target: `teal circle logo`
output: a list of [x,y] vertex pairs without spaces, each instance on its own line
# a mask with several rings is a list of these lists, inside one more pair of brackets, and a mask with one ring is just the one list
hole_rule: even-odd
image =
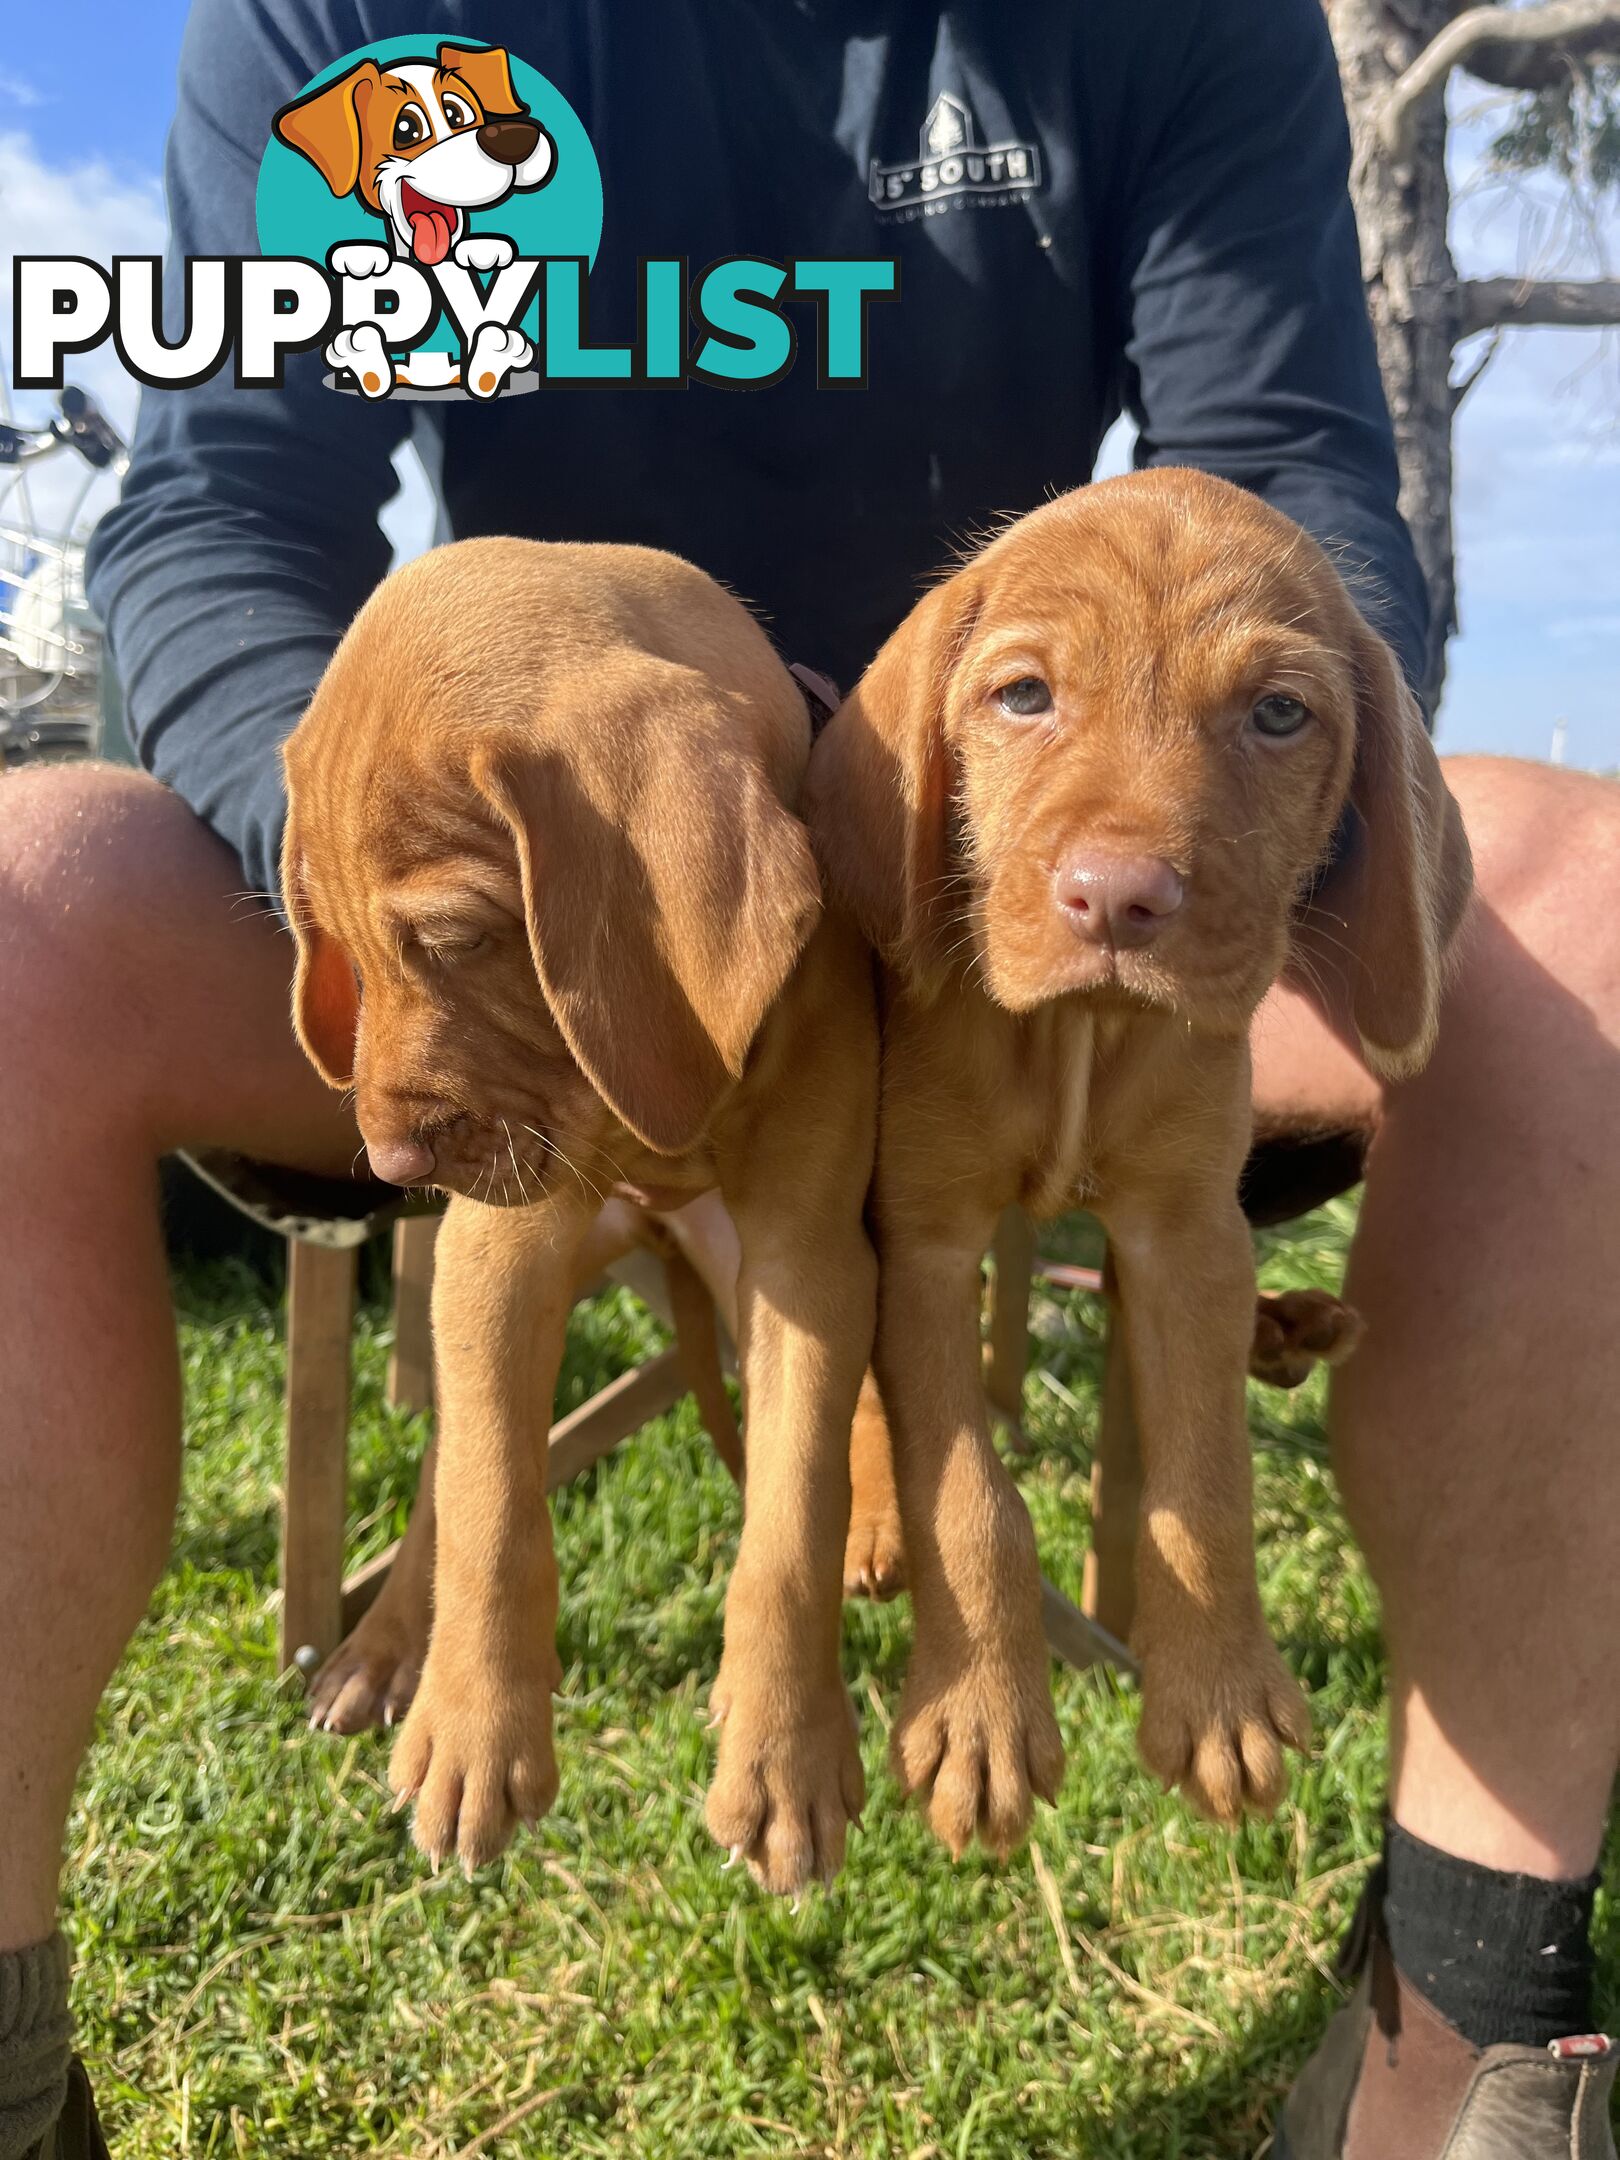
[[[432,33],[383,39],[341,56],[277,113],[257,179],[256,220],[261,253],[325,262],[333,248],[367,244],[428,270],[483,234],[507,239],[520,259],[578,257],[593,265],[602,235],[603,199],[599,167],[585,128],[563,94],[536,69],[504,48],[454,44]],[[417,353],[450,353],[459,347],[453,326],[444,314],[415,346]],[[538,301],[530,301],[520,325],[531,341],[538,336]],[[475,269],[488,267],[470,247]]]

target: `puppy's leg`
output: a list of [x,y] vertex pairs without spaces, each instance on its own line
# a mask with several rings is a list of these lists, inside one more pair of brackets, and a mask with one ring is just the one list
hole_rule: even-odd
[[842,1863],[847,1824],[859,1816],[865,1793],[855,1716],[840,1670],[841,1568],[849,1520],[849,1437],[861,1380],[871,1350],[876,1266],[862,1223],[875,1120],[876,1046],[865,957],[852,948],[847,971],[807,959],[773,1021],[769,1049],[749,1077],[749,1110],[727,1130],[720,1179],[741,1240],[738,1349],[745,1396],[747,1467],[743,1530],[727,1601],[724,1654],[711,1699],[721,1737],[706,1817],[711,1831],[769,1890],[794,1893],[813,1877],[829,1878]]
[[[400,1547],[374,1602],[321,1669],[310,1691],[311,1726],[344,1735],[377,1725],[390,1726],[402,1721],[415,1695],[427,1651],[432,1620],[435,1536],[435,1488],[437,1443],[424,1452],[417,1494]],[[609,1263],[631,1249],[640,1235],[640,1212],[622,1200],[612,1200],[599,1213],[575,1256],[570,1303],[576,1300]]]
[[875,1376],[869,1371],[863,1380],[852,1431],[850,1449],[851,1513],[844,1565],[845,1596],[885,1600],[896,1596],[905,1586],[904,1545],[890,1431]]
[[847,1822],[858,1818],[865,1796],[856,1722],[840,1669],[841,1569],[849,1518],[849,1434],[872,1327],[875,1263],[859,1221],[859,1195],[815,1213],[776,1199],[759,1209],[729,1191],[743,1241],[740,1357],[745,1389],[748,1469],[743,1529],[726,1608],[725,1649],[711,1701],[721,1740],[706,1816],[714,1838],[743,1857],[762,1886],[785,1894],[835,1874],[842,1862]]
[[[1027,1834],[1036,1793],[1053,1800],[1062,1777],[1063,1753],[1051,1705],[1038,1561],[1028,1512],[992,1446],[984,1393],[979,1332],[979,1264],[1000,1210],[996,1201],[941,1193],[913,1208],[899,1203],[880,1165],[880,1282],[876,1366],[893,1441],[916,1636],[892,1743],[892,1766],[903,1788],[921,1798],[933,1829],[957,1856],[977,1835],[990,1850],[1005,1855]],[[884,1149],[891,1147],[886,1090]]]
[[1166,1785],[1180,1785],[1191,1805],[1220,1822],[1236,1823],[1248,1807],[1270,1813],[1285,1790],[1284,1743],[1307,1746],[1311,1726],[1304,1698],[1270,1639],[1260,1608],[1255,1575],[1251,1460],[1243,1381],[1255,1314],[1253,1255],[1247,1226],[1235,1202],[1235,1176],[1169,1185],[1103,1209],[1120,1291],[1143,1459],[1134,1646],[1142,1664],[1141,1755]]
[[321,1668],[310,1690],[310,1724],[315,1728],[346,1735],[377,1725],[391,1726],[403,1718],[415,1694],[427,1650],[431,1624],[434,1567],[436,1442],[424,1452],[417,1495],[404,1534],[381,1589],[358,1623]]
[[529,1209],[488,1208],[454,1198],[438,1241],[433,1307],[440,1412],[435,1620],[421,1683],[390,1762],[390,1783],[400,1799],[415,1799],[415,1842],[436,1864],[454,1852],[468,1871],[502,1851],[516,1824],[543,1816],[556,1794],[550,1698],[559,1676],[555,1647],[557,1580],[546,1494],[550,1415],[578,1256],[595,1208],[566,1191]]

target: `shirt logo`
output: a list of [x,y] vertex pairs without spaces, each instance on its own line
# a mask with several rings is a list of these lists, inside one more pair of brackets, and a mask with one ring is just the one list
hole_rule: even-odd
[[977,143],[974,116],[965,101],[950,92],[939,93],[921,128],[917,157],[902,163],[886,165],[874,160],[869,169],[869,199],[879,214],[905,220],[933,214],[957,203],[970,202],[986,208],[1020,201],[1043,185],[1038,145],[1011,139],[983,147]]

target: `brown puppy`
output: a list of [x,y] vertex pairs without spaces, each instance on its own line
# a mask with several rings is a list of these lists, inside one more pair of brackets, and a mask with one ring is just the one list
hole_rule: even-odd
[[1348,798],[1360,813],[1359,845],[1333,889],[1344,898],[1315,959],[1342,972],[1365,1056],[1392,1078],[1422,1064],[1435,1032],[1444,953],[1470,890],[1467,844],[1411,697],[1321,550],[1288,520],[1229,484],[1162,470],[1073,492],[1016,523],[915,608],[817,744],[806,802],[828,881],[884,955],[883,1073],[874,1208],[881,1272],[875,1366],[893,1437],[917,1640],[894,1738],[895,1768],[950,1846],[1011,1847],[1061,1775],[1030,1521],[989,1442],[979,1370],[976,1271],[1000,1209],[1015,1199],[1040,1216],[1083,1205],[1104,1220],[1120,1287],[1145,1460],[1136,1645],[1143,1667],[1140,1748],[1150,1767],[1218,1820],[1274,1805],[1283,1788],[1282,1742],[1307,1740],[1306,1706],[1265,1631],[1255,1586],[1244,1369],[1256,1323],[1252,1250],[1235,1191],[1250,1134],[1248,1022],[1297,938],[1299,904]]
[[810,745],[803,698],[745,608],[692,566],[649,550],[481,540],[437,550],[390,577],[357,616],[286,752],[290,801],[282,884],[299,943],[294,1015],[305,1048],[333,1086],[355,1085],[360,1125],[380,1174],[453,1193],[439,1243],[433,1311],[440,1397],[434,1625],[424,1670],[390,1765],[424,1851],[478,1865],[556,1795],[551,1722],[557,1583],[545,1497],[545,1437],[577,1260],[606,1196],[622,1182],[664,1207],[718,1186],[741,1239],[737,1342],[748,1410],[748,1497],[713,1705],[722,1728],[708,1822],[769,1887],[786,1891],[836,1867],[863,1793],[854,1717],[839,1669],[840,1572],[849,1507],[849,1436],[874,1324],[875,1264],[860,1221],[875,1140],[876,1036],[869,957],[857,934],[822,902],[808,837],[793,813]]

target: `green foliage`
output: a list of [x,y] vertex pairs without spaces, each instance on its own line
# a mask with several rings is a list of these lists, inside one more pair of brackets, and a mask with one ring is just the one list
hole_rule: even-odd
[[1596,195],[1620,187],[1620,66],[1607,65],[1569,76],[1557,86],[1527,96],[1489,147],[1491,161],[1498,171],[1521,173],[1548,170]]
[[[1329,1957],[1378,1836],[1383,1770],[1382,1660],[1374,1601],[1326,1469],[1319,1384],[1290,1397],[1254,1390],[1260,1573],[1269,1619],[1312,1691],[1320,1741],[1277,1820],[1230,1837],[1195,1821],[1138,1769],[1131,1690],[1104,1676],[1054,1675],[1070,1768],[1060,1807],[1039,1817],[1036,1856],[953,1865],[898,1801],[883,1756],[910,1630],[905,1605],[848,1609],[845,1662],[863,1722],[871,1796],[842,1881],[793,1912],[721,1868],[700,1816],[711,1750],[701,1710],[717,1662],[737,1500],[686,1406],[647,1429],[556,1502],[563,1589],[558,1809],[472,1885],[420,1862],[385,1794],[386,1740],[315,1736],[274,1662],[273,1582],[282,1354],[279,1317],[255,1281],[214,1273],[179,1284],[188,1408],[186,1496],[172,1566],[108,1697],[71,1832],[69,1879],[81,2039],[121,2160],[200,2155],[544,2155],[566,2160],[812,2155],[851,2160],[1207,2160],[1251,2153],[1335,1998]],[[1025,1404],[1036,1453],[1015,1466],[1053,1579],[1078,1592],[1099,1376],[1099,1309],[1085,1295],[1041,1295]],[[381,1548],[403,1525],[424,1427],[385,1407],[386,1315],[368,1308],[359,1323],[352,1485],[355,1558]],[[576,1314],[563,1392],[576,1401],[653,1345],[655,1330],[628,1296],[613,1292]],[[1353,1215],[1343,1202],[1261,1246],[1266,1283],[1336,1281]],[[1614,2018],[1614,1941],[1604,1904],[1600,2014]]]

